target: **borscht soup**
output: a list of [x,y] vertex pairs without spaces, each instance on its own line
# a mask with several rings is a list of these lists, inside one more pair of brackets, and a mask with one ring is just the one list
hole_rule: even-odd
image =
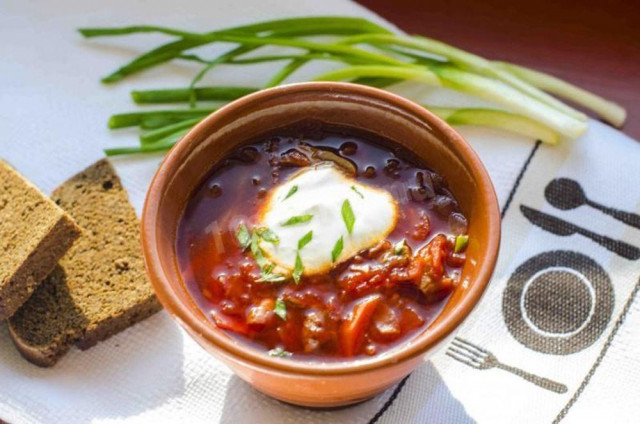
[[249,141],[231,151],[211,172],[190,197],[179,223],[176,248],[180,271],[190,296],[212,324],[269,355],[305,359],[316,358],[327,360],[378,355],[423,331],[436,318],[459,281],[467,243],[467,220],[442,176],[425,166],[411,151],[379,136],[345,127],[293,127]]

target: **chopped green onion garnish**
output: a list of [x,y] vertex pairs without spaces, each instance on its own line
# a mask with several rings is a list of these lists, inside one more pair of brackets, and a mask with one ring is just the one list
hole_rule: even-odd
[[286,320],[287,313],[285,301],[279,298],[275,301],[274,309],[274,313],[279,316],[282,320]]
[[288,220],[281,224],[281,226],[288,226],[295,225],[308,222],[309,221],[313,218],[313,215],[309,214],[305,214],[307,215],[302,215],[294,216],[288,219]]
[[352,184],[351,188],[354,192],[358,194],[360,197],[364,199],[364,195],[353,185]]
[[243,248],[250,247],[251,252],[254,259],[261,270],[261,276],[255,281],[262,282],[281,282],[286,280],[286,277],[280,274],[272,272],[275,267],[275,265],[265,257],[263,252],[259,245],[260,238],[262,238],[266,241],[272,242],[275,244],[280,240],[272,232],[265,227],[258,229],[252,233],[249,232],[244,224],[240,224],[236,233],[236,237]]
[[285,200],[292,196],[294,194],[298,191],[298,186],[296,185],[294,185],[289,191],[283,200]]
[[265,266],[262,269],[262,271],[263,275],[272,273],[273,270],[275,266],[272,262],[267,262]]
[[456,238],[455,242],[454,253],[458,253],[462,251],[466,248],[469,239],[468,235],[458,235]]
[[292,275],[295,283],[299,284],[303,271],[303,264],[300,256],[297,252],[296,256],[294,268]]
[[243,250],[249,247],[251,243],[251,235],[244,224],[240,224],[236,232],[236,237],[239,243]]
[[263,227],[256,230],[257,234],[261,238],[265,241],[276,245],[280,242],[279,238],[273,231],[266,227]]
[[255,281],[260,282],[268,282],[273,283],[282,282],[286,280],[286,277],[280,274],[263,271],[260,277]]
[[313,235],[313,231],[310,231],[304,235],[298,242],[298,250],[300,250],[306,246],[312,239]]
[[349,201],[348,199],[343,202],[341,211],[344,222],[349,234],[352,234],[353,228],[355,221],[355,217]]
[[336,261],[340,255],[343,249],[343,237],[341,236],[336,242],[331,253],[332,261],[332,262],[336,262]]
[[251,252],[258,265],[261,269],[264,269],[270,265],[271,265],[266,258],[265,258],[261,248],[259,246],[259,235],[255,232],[251,234],[251,240],[250,244]]
[[406,239],[404,239],[394,245],[393,248],[393,253],[396,255],[400,255],[404,253],[405,253],[408,248],[408,247]]
[[269,356],[280,357],[291,357],[292,353],[285,350],[279,347],[269,350],[268,354]]

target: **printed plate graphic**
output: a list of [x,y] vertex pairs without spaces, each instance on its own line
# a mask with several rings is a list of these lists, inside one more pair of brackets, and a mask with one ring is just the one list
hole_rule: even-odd
[[549,251],[532,257],[517,268],[510,278],[503,294],[502,312],[507,328],[514,338],[527,347],[540,352],[558,355],[568,355],[585,349],[597,340],[610,322],[614,305],[614,293],[610,278],[603,268],[594,260],[583,254],[570,251]]

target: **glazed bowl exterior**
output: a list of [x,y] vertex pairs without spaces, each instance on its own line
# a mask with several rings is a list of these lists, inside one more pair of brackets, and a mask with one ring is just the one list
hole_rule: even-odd
[[[226,105],[203,120],[184,136],[168,154],[156,173],[148,192],[142,218],[142,243],[148,273],[159,299],[170,314],[197,342],[227,365],[240,377],[259,390],[275,398],[295,404],[316,407],[332,407],[359,402],[375,395],[402,379],[447,341],[476,305],[490,280],[497,258],[500,236],[500,214],[495,192],[486,170],[469,144],[451,127],[422,107],[404,98],[378,89],[347,83],[316,82],[295,84],[260,91]],[[444,176],[469,221],[467,257],[458,286],[435,321],[421,333],[380,355],[364,359],[346,359],[328,362],[273,357],[234,338],[211,323],[191,298],[180,275],[175,247],[178,225],[191,194],[224,156],[238,146],[257,137],[294,125],[312,128],[325,126],[349,127],[381,136],[412,151],[429,167]]]

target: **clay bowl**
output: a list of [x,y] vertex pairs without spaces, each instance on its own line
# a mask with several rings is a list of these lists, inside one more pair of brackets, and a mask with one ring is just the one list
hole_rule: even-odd
[[[148,192],[142,218],[142,238],[147,270],[159,299],[170,314],[198,343],[228,366],[240,377],[259,390],[275,398],[294,404],[315,407],[332,407],[359,402],[380,393],[407,375],[447,342],[476,305],[488,284],[497,258],[500,236],[500,215],[494,188],[483,165],[469,144],[451,127],[419,105],[391,93],[359,85],[343,83],[314,82],[288,85],[261,91],[235,101],[213,113],[186,134],[168,154],[158,170]],[[191,299],[183,283],[177,264],[175,246],[177,226],[190,195],[217,162],[239,144],[268,132],[310,119],[323,124],[353,127],[382,135],[414,152],[430,167],[445,177],[463,212],[468,217],[470,242],[460,284],[437,319],[420,334],[381,355],[365,359],[347,359],[337,362],[324,362],[272,357],[233,338],[209,322]]]

